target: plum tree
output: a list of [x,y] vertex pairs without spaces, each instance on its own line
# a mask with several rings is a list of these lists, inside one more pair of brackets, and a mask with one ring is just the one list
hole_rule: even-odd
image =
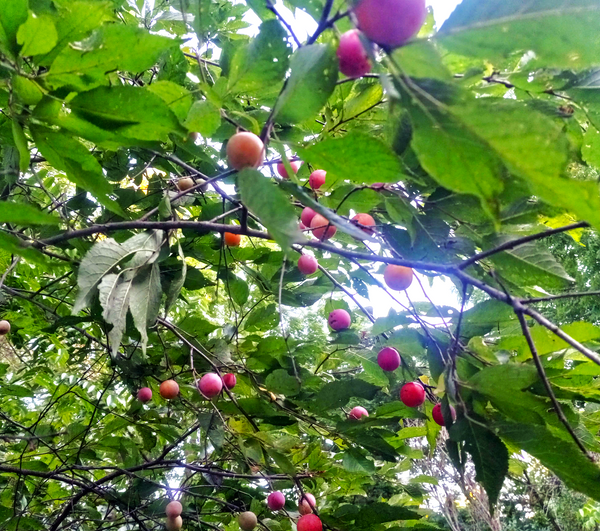
[[237,382],[237,379],[235,374],[231,373],[228,373],[223,376],[222,380],[225,387],[230,390],[234,388]]
[[[285,179],[289,178],[288,172],[284,164],[282,163],[278,163],[277,166],[277,171],[280,176]],[[297,174],[303,162],[299,161],[291,161],[290,165],[295,175],[296,174]]]
[[359,225],[364,231],[372,234],[373,230],[367,227],[375,227],[376,223],[373,217],[366,213],[357,213],[352,219],[355,223]]
[[238,521],[240,528],[244,531],[252,531],[256,527],[258,522],[257,517],[255,513],[250,511],[246,511],[241,513],[238,517]]
[[152,398],[152,390],[148,387],[143,387],[138,390],[137,394],[137,398],[140,402],[145,403],[151,400]]
[[394,371],[399,367],[401,363],[401,359],[400,355],[397,350],[391,347],[385,347],[378,353],[377,360],[379,366],[385,371],[389,372]]
[[409,382],[402,386],[400,393],[400,399],[406,406],[411,407],[416,407],[420,406],[424,403],[425,399],[425,390],[422,384],[415,382]]
[[361,0],[354,6],[354,11],[360,30],[372,41],[385,48],[395,48],[401,46],[418,33],[425,21],[427,14],[426,4],[425,0]]
[[337,54],[339,61],[339,68],[342,73],[349,77],[360,77],[371,71],[371,63],[369,55],[365,49],[361,40],[361,32],[356,29],[352,29],[341,35],[339,45],[337,50]]
[[203,375],[198,383],[198,387],[200,391],[206,398],[211,399],[217,396],[221,393],[223,386],[223,380],[218,374],[214,373],[208,373]]
[[[445,426],[445,420],[442,411],[442,406],[438,403],[433,407],[432,412],[432,418],[437,424],[441,426]],[[452,418],[454,421],[456,418],[456,412],[454,407],[450,405],[449,407]]]
[[301,215],[301,221],[304,225],[305,227],[309,227],[311,226],[311,222],[312,220],[317,214],[314,210],[309,207],[305,207],[302,212]]
[[299,500],[298,506],[298,510],[301,515],[311,514],[316,506],[316,500],[314,496],[310,493],[304,493]]
[[360,420],[363,416],[368,417],[369,415],[368,411],[363,407],[361,406],[357,406],[353,408],[352,409],[347,417],[352,420]]
[[340,331],[349,328],[351,324],[351,316],[346,310],[342,309],[337,309],[329,313],[328,319],[328,323],[331,328],[336,331]]
[[164,398],[168,400],[175,398],[179,395],[179,385],[174,380],[171,379],[164,381],[160,384],[159,391],[160,395]]
[[298,263],[298,267],[301,272],[305,275],[310,275],[315,273],[318,269],[318,262],[314,256],[305,254],[299,258]]
[[11,327],[10,323],[6,320],[1,320],[0,323],[0,336],[8,334],[10,331]]
[[236,247],[240,245],[241,241],[242,238],[240,234],[232,233],[228,232],[224,232],[223,237],[224,242],[226,246],[231,247]]
[[271,511],[278,511],[282,509],[285,505],[285,497],[282,492],[278,491],[273,491],[275,492],[270,493],[267,499],[267,505]]
[[320,240],[326,240],[331,238],[337,233],[337,228],[332,224],[323,216],[319,214],[315,214],[312,218],[310,223],[310,227],[314,236]]
[[165,509],[165,513],[168,518],[175,518],[181,515],[183,509],[182,505],[179,501],[175,500],[168,503]]
[[412,283],[413,279],[413,272],[412,268],[391,264],[386,266],[384,273],[384,279],[387,286],[392,289],[398,291],[402,291],[408,289]]
[[178,531],[182,528],[183,524],[183,521],[181,516],[177,516],[173,518],[167,518],[165,522],[165,526],[167,530],[168,531]]
[[226,152],[229,164],[232,168],[239,171],[246,168],[257,168],[262,164],[265,154],[265,148],[264,144],[260,138],[254,134],[249,132],[239,132],[232,136],[227,143]]
[[315,170],[310,174],[309,179],[309,185],[313,190],[317,190],[321,188],[325,184],[326,180],[326,170]]
[[297,531],[322,531],[323,525],[319,517],[313,514],[306,514],[308,515],[301,516],[297,523]]

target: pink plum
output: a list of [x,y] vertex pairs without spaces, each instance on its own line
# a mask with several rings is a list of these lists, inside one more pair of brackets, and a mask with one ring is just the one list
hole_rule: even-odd
[[338,331],[343,330],[349,328],[351,321],[351,317],[349,313],[345,310],[341,309],[336,309],[329,314],[328,321],[329,325],[333,330]]
[[342,73],[349,77],[360,77],[371,71],[371,64],[368,53],[366,51],[360,38],[361,32],[356,29],[352,29],[343,34],[340,38],[339,46],[337,50],[337,54],[339,61],[339,68]]
[[427,18],[426,0],[360,0],[354,9],[360,30],[372,41],[385,48],[395,48],[401,46],[418,33]]
[[415,382],[409,382],[402,387],[400,393],[400,399],[406,406],[411,407],[417,407],[423,404],[425,400],[425,390],[423,386],[419,383]]
[[349,415],[349,419],[354,420],[360,420],[363,416],[368,417],[369,415],[368,411],[363,407],[359,406],[355,406],[350,412]]
[[137,397],[140,402],[145,403],[151,400],[152,398],[152,393],[151,389],[147,387],[144,387],[139,389],[137,393]]
[[313,508],[316,507],[316,499],[312,494],[308,493],[304,493],[304,495],[300,498],[298,506],[299,514],[304,515],[309,514],[313,512]]
[[310,255],[302,255],[298,261],[298,267],[302,274],[306,275],[310,275],[314,273],[318,270],[318,263],[317,259]]
[[200,380],[198,387],[200,391],[206,398],[211,399],[218,395],[222,390],[223,385],[223,381],[219,375],[214,373],[206,373]]
[[301,221],[305,226],[306,227],[310,227],[312,219],[313,219],[316,214],[316,212],[312,209],[308,207],[305,207],[302,212],[301,217]]
[[225,387],[230,390],[234,388],[237,382],[236,376],[232,373],[228,373],[223,376],[222,380]]
[[273,511],[277,511],[282,509],[285,505],[285,499],[284,494],[278,491],[270,493],[267,499],[267,504],[269,508]]
[[[277,171],[282,178],[287,179],[289,178],[288,172],[283,163],[278,163],[277,166]],[[292,161],[294,162],[290,162],[290,165],[295,174],[297,174],[299,169],[303,162],[299,161]]]
[[399,354],[397,350],[391,347],[384,347],[378,354],[377,361],[379,365],[384,371],[388,371],[390,372],[395,370],[399,367],[401,363],[401,359]]
[[311,173],[309,180],[309,186],[314,190],[318,189],[325,184],[326,178],[326,171],[322,170],[316,170]]

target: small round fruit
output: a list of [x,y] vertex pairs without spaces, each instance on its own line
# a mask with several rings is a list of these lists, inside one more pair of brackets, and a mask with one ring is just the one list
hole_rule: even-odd
[[312,219],[315,217],[316,213],[314,210],[308,207],[305,207],[302,212],[301,217],[301,221],[305,226],[306,227],[310,227]]
[[165,381],[160,384],[159,392],[162,397],[168,400],[172,399],[178,396],[179,392],[179,388],[178,383],[171,379]]
[[339,61],[339,70],[348,77],[360,77],[371,71],[371,63],[367,52],[364,47],[360,37],[361,32],[355,28],[344,33],[340,38],[337,54]]
[[9,322],[5,320],[1,320],[0,323],[0,335],[5,335],[9,333],[11,328],[11,326]]
[[[445,426],[445,420],[442,411],[441,404],[437,404],[433,407],[432,414],[432,418],[437,424],[441,426]],[[456,419],[456,412],[454,407],[450,405],[450,410],[453,421]]]
[[179,179],[179,181],[177,181],[177,187],[179,191],[186,191],[195,186],[194,180],[188,177],[184,177],[186,178]]
[[143,387],[138,390],[137,394],[137,398],[140,402],[144,403],[149,402],[152,398],[152,391],[151,389],[147,387]]
[[363,416],[368,417],[369,415],[368,411],[363,407],[359,406],[355,406],[350,412],[349,415],[349,419],[354,420],[360,420]]
[[317,259],[310,255],[302,255],[298,261],[298,267],[301,273],[305,275],[310,275],[314,273],[318,270],[318,263]]
[[167,531],[179,531],[182,527],[183,523],[182,516],[178,516],[174,518],[167,518],[165,524]]
[[368,233],[372,233],[372,230],[364,227],[374,227],[376,224],[374,219],[371,215],[364,213],[360,213],[355,215],[351,220],[362,226],[361,229]]
[[303,515],[298,521],[297,524],[297,531],[322,531],[323,527],[322,523],[319,517],[313,514]]
[[223,386],[223,381],[219,375],[215,373],[206,373],[200,380],[198,387],[200,391],[206,398],[211,399],[215,397],[221,393]]
[[396,370],[401,364],[401,359],[399,354],[397,350],[391,347],[384,347],[378,354],[377,361],[379,366],[385,371],[391,372]]
[[372,41],[385,48],[395,48],[402,45],[419,32],[426,19],[427,13],[426,0],[361,0],[354,9],[360,30]]
[[285,505],[285,499],[284,494],[278,491],[270,493],[267,499],[267,504],[270,510],[274,511],[278,511],[282,509]]
[[425,390],[423,386],[419,383],[413,382],[409,382],[402,387],[400,391],[400,399],[406,406],[411,407],[416,407],[420,406],[424,403],[425,399]]
[[323,216],[319,214],[315,214],[311,221],[310,226],[312,230],[313,235],[320,240],[326,240],[331,238],[337,233],[337,228],[333,225]]
[[316,506],[316,499],[312,494],[308,493],[304,493],[301,497],[298,504],[298,510],[301,515],[311,514]]
[[265,150],[264,144],[260,138],[254,134],[249,132],[241,132],[233,135],[227,143],[226,152],[229,164],[233,168],[239,171],[245,168],[256,168],[260,166],[264,160]]
[[230,390],[234,388],[237,382],[236,376],[232,373],[228,373],[223,376],[222,380],[225,387]]
[[250,511],[242,512],[238,517],[238,521],[240,528],[244,531],[252,531],[256,527],[258,522],[256,514]]
[[224,232],[224,236],[223,237],[225,245],[229,247],[236,247],[240,245],[241,241],[241,235],[233,233],[228,232]]
[[165,511],[166,516],[170,518],[175,518],[181,515],[183,509],[182,504],[178,501],[172,501],[167,504]]
[[[277,171],[282,178],[287,179],[289,178],[288,172],[283,163],[278,163],[277,166]],[[295,175],[296,174],[297,174],[303,162],[299,161],[294,161],[289,163]]]
[[389,264],[384,271],[384,278],[385,282],[389,288],[398,291],[402,291],[409,288],[413,280],[413,271],[411,268],[397,265]]
[[326,171],[322,170],[316,170],[311,173],[309,180],[309,185],[311,189],[316,190],[320,188],[326,181]]
[[332,311],[329,315],[328,320],[329,325],[333,330],[338,331],[344,330],[350,327],[351,323],[351,316],[346,310],[342,309],[337,309]]

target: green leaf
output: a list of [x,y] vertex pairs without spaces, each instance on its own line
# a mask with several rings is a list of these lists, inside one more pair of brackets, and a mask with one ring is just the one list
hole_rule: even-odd
[[297,123],[311,118],[325,105],[335,88],[338,77],[338,60],[333,46],[326,44],[312,44],[298,49],[294,54],[290,62],[291,73],[274,109],[274,114],[278,122],[285,123]]
[[26,243],[15,236],[4,232],[0,232],[0,247],[5,253],[15,254],[40,265],[47,265],[48,260],[44,254],[33,248],[28,247]]
[[148,339],[147,328],[154,325],[158,316],[159,312],[162,293],[160,277],[160,272],[158,264],[156,262],[149,266],[144,267],[136,276],[132,284],[129,303],[129,307],[136,327],[140,333],[142,341],[141,342],[142,349],[145,355]]
[[[511,250],[493,255],[490,260],[497,266],[501,274],[518,285],[523,287],[528,286],[532,287],[539,286],[547,290],[562,289],[568,286],[574,281],[566,272],[562,266],[550,252],[547,248],[535,242],[531,242],[519,246]],[[486,247],[492,248],[511,238],[494,237]]]
[[464,0],[443,25],[438,35],[443,46],[453,52],[470,57],[478,57],[492,61],[504,58],[515,52],[523,53],[529,51],[535,54],[533,63],[578,70],[597,63],[597,58],[600,53],[600,44],[594,37],[600,24],[600,7],[595,0],[571,0],[564,2],[545,0],[535,0],[524,4],[521,0],[490,0],[483,2],[476,0]]
[[185,88],[170,81],[160,80],[152,83],[146,88],[151,92],[157,95],[168,105],[180,122],[184,122],[193,103],[193,98],[191,93]]
[[361,379],[354,379],[352,380],[341,380],[332,382],[325,385],[317,394],[311,406],[317,410],[325,411],[326,410],[344,407],[352,397],[357,397],[372,400],[380,388]]
[[19,27],[26,22],[28,15],[28,4],[27,0],[0,0],[0,50],[3,50],[12,55],[16,56],[18,52],[19,46],[17,46],[17,35]]
[[22,56],[30,56],[44,54],[53,49],[57,42],[58,36],[56,28],[51,17],[47,15],[40,15],[38,16],[30,11],[26,22],[20,26],[17,35],[17,41],[22,47],[20,52]]
[[19,152],[19,167],[21,172],[25,172],[29,167],[30,160],[30,156],[27,139],[25,136],[22,126],[16,120],[12,120],[12,126],[13,138]]
[[238,174],[238,185],[243,203],[249,210],[255,214],[284,251],[288,250],[292,244],[302,239],[298,226],[298,222],[296,213],[288,198],[274,182],[255,170],[247,169]]
[[205,137],[209,137],[214,134],[221,124],[221,115],[219,109],[207,100],[202,100],[194,102],[188,113],[184,123],[185,127],[190,131],[199,133]]
[[441,56],[434,42],[426,40],[412,42],[410,46],[403,46],[396,49],[393,53],[393,57],[402,70],[403,74],[415,78],[423,78],[447,80],[451,79],[450,73],[444,64]]
[[71,110],[81,118],[90,122],[98,127],[129,138],[143,141],[156,140],[168,140],[168,134],[174,132],[183,135],[187,135],[187,131],[182,127],[174,114],[162,98],[141,87],[128,86],[101,87],[79,94],[70,103]]
[[[179,296],[180,292],[187,280],[187,265],[180,242],[178,240],[178,254],[181,260],[182,267],[175,278],[170,283],[166,294],[165,311],[165,315],[167,315],[169,311]],[[203,279],[204,277],[200,274]]]
[[400,161],[391,149],[378,139],[359,132],[352,132],[340,138],[328,138],[309,147],[297,149],[299,155],[305,161],[311,164],[316,168],[325,168],[327,172],[327,187],[333,187],[347,180],[356,184],[372,184],[377,182],[396,183],[403,177]]
[[464,441],[464,446],[471,456],[475,465],[476,475],[476,480],[482,483],[486,491],[491,506],[495,505],[508,470],[508,460],[509,456],[506,447],[495,434],[481,425],[480,421],[474,418],[472,420],[461,416],[450,428],[450,436],[453,441]]
[[237,50],[231,62],[228,74],[229,80],[229,89],[236,92],[247,93],[258,93],[262,97],[269,93],[278,91],[289,65],[289,56],[292,50],[287,40],[287,33],[278,20],[268,20],[261,24],[258,36],[246,47],[242,47]]
[[288,374],[287,370],[279,369],[270,374],[266,379],[265,384],[269,390],[275,393],[287,396],[294,396],[299,393],[301,386],[297,378]]
[[374,525],[383,523],[406,520],[417,520],[423,517],[422,515],[406,507],[400,506],[393,506],[387,503],[378,502],[371,503],[361,508],[355,519],[355,525],[359,528],[368,529],[372,529]]
[[242,306],[247,302],[249,295],[249,288],[247,283],[243,280],[236,276],[232,274],[227,277],[226,283],[226,287],[230,296],[238,305]]
[[533,456],[554,473],[569,487],[583,493],[596,500],[600,500],[600,469],[583,455],[572,440],[567,440],[555,436],[551,430],[539,425],[503,422],[494,425],[501,436]]
[[375,464],[365,456],[358,450],[353,448],[351,448],[343,453],[342,463],[345,470],[352,473],[371,474],[375,472]]
[[133,280],[135,273],[131,271],[117,274],[111,273],[104,276],[99,283],[98,287],[100,303],[103,308],[103,317],[106,322],[113,326],[108,335],[109,343],[113,358],[117,355],[121,339],[126,326],[126,319]]
[[267,450],[268,455],[272,458],[283,473],[293,476],[296,474],[296,468],[294,465],[286,455],[282,453],[272,449]]
[[24,203],[19,203],[7,201],[0,201],[0,223],[9,223],[26,226],[31,225],[56,225],[61,222],[60,218],[53,216],[41,211],[32,205]]
[[109,197],[112,192],[112,187],[103,174],[102,168],[95,158],[89,152],[85,146],[75,139],[58,132],[37,126],[31,126],[30,130],[39,150],[52,166],[66,173],[69,180],[90,193],[103,205],[111,211],[123,217],[127,217],[119,204]]

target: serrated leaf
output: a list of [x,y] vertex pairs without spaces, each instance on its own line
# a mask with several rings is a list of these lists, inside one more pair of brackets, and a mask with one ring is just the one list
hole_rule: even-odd
[[355,519],[355,526],[359,528],[372,529],[374,525],[383,523],[406,520],[417,520],[422,518],[421,514],[406,507],[400,506],[393,506],[387,503],[378,502],[371,503],[361,508]]
[[113,326],[108,335],[111,353],[114,358],[117,355],[121,339],[126,326],[126,318],[129,305],[129,300],[131,292],[132,282],[135,275],[131,270],[117,274],[108,274],[103,277],[98,286],[100,303],[103,309],[103,317],[106,322]]
[[192,95],[186,88],[167,80],[158,80],[147,86],[149,91],[157,95],[168,105],[180,122],[185,120],[193,103],[193,99]]
[[398,182],[403,176],[400,161],[393,151],[380,140],[360,132],[352,132],[340,138],[328,138],[309,147],[297,149],[299,155],[305,161],[317,168],[327,168],[327,186],[331,187],[347,180],[356,184],[372,184],[377,182],[392,183]]
[[70,107],[73,113],[100,128],[125,137],[142,141],[161,140],[167,141],[169,133],[178,133],[182,135],[187,135],[187,131],[180,125],[177,118],[163,99],[142,87],[125,86],[101,87],[77,95],[70,103]]
[[7,201],[0,201],[0,223],[11,223],[24,226],[35,225],[56,225],[62,222],[60,218],[47,214],[30,204]]
[[333,46],[326,44],[311,44],[298,49],[292,57],[290,63],[291,73],[273,111],[277,121],[283,123],[298,123],[314,116],[325,104],[334,91],[338,77],[338,60]]
[[266,92],[278,91],[289,65],[289,56],[292,50],[287,40],[286,32],[282,25],[276,20],[268,20],[261,24],[258,36],[252,40],[248,46],[239,48],[236,52],[231,62],[228,73],[230,90],[245,93],[259,92],[260,96],[264,97]]
[[483,2],[476,0],[464,0],[443,25],[437,37],[446,49],[470,57],[474,56],[493,61],[507,57],[514,52],[535,52],[535,63],[551,66],[580,69],[597,64],[597,58],[600,53],[600,44],[594,37],[600,24],[600,7],[595,0],[569,0],[561,2],[538,0],[524,3],[520,0],[490,0]]
[[[531,242],[519,246],[511,250],[494,255],[490,258],[502,274],[520,286],[538,286],[548,290],[565,288],[571,284],[573,280],[547,248],[535,242]],[[495,238],[490,242],[489,247],[495,246],[510,238]]]
[[213,135],[221,124],[221,117],[220,110],[207,100],[203,100],[194,102],[188,113],[184,123],[185,127],[190,131],[199,133],[205,137],[209,137]]
[[274,182],[255,170],[247,169],[238,174],[238,185],[243,203],[255,214],[284,251],[288,250],[292,244],[302,239],[298,226],[297,215],[288,198]]
[[452,441],[463,441],[466,449],[471,456],[475,465],[476,475],[476,480],[482,483],[486,491],[491,506],[495,505],[508,470],[508,452],[506,447],[496,435],[476,421],[461,416],[449,430]]
[[76,47],[70,46],[65,48],[54,60],[47,76],[48,83],[54,88],[67,85],[80,89],[84,89],[101,84],[105,84],[105,72],[120,70],[137,73],[147,69],[154,65],[160,54],[165,50],[176,45],[172,39],[151,34],[144,29],[120,24],[116,24],[100,28]]
[[343,453],[342,462],[344,469],[352,473],[372,474],[376,471],[374,463],[365,456],[358,450],[353,448],[351,448]]
[[112,192],[112,187],[105,177],[102,168],[96,159],[90,153],[85,146],[75,139],[58,132],[45,128],[32,126],[30,129],[37,147],[43,156],[57,169],[65,172],[70,181],[89,192],[103,205],[111,211],[123,217],[127,217],[120,205],[109,197]]
[[29,11],[29,15],[25,23],[20,26],[17,35],[17,41],[22,47],[20,53],[23,56],[30,56],[44,54],[53,49],[57,42],[58,36],[56,28],[51,17],[47,15],[39,15],[39,16]]
[[26,22],[28,15],[28,4],[27,0],[0,0],[0,50],[4,50],[10,54],[16,56],[18,51],[17,40],[17,35],[19,27]]
[[160,277],[159,265],[155,262],[150,266],[143,267],[135,276],[131,289],[129,303],[129,307],[136,327],[140,333],[142,349],[145,355],[148,339],[147,328],[153,325],[158,317],[162,293]]
[[300,383],[296,377],[289,375],[287,371],[283,369],[278,369],[273,372],[266,378],[265,383],[266,387],[271,391],[275,393],[287,396],[294,396],[298,394],[301,387]]
[[352,380],[341,380],[332,382],[325,385],[317,394],[314,400],[311,404],[315,409],[323,411],[338,408],[345,406],[352,397],[357,397],[372,400],[380,388],[361,379],[354,379]]

